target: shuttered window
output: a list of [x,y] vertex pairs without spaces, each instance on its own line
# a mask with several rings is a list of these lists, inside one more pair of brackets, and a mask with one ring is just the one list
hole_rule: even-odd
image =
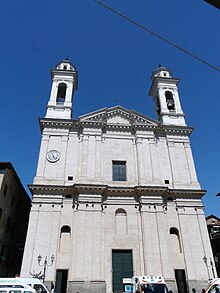
[[126,181],[126,161],[112,161],[112,173],[113,181]]

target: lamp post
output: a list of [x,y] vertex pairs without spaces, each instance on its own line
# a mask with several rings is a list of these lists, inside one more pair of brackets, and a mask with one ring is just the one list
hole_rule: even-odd
[[210,265],[208,265],[208,261],[206,255],[205,257],[204,255],[203,260],[207,268],[208,276],[210,280],[209,266],[210,268],[211,266],[213,277],[214,278],[215,278],[214,265],[210,256]]
[[37,258],[39,266],[43,266],[43,272],[42,279],[44,283],[46,272],[47,265],[48,266],[52,266],[53,263],[55,259],[55,257],[53,254],[51,257],[51,262],[49,265],[47,258],[47,256],[46,256],[44,261],[41,265],[42,256],[39,254]]

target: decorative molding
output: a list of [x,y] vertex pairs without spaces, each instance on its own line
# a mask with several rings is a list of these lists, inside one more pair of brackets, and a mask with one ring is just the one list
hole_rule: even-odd
[[[132,110],[128,110],[120,106],[115,106],[117,107],[103,109],[88,114],[80,117],[79,116],[78,120],[66,119],[40,118],[39,120],[41,131],[46,128],[59,129],[67,129],[71,131],[77,131],[82,133],[85,128],[96,129],[103,132],[109,131],[120,132],[129,132],[134,133],[141,130],[143,131],[155,133],[157,135],[163,134],[164,135],[176,135],[181,136],[185,135],[189,136],[193,132],[193,127],[187,126],[183,126],[165,125],[161,124],[157,121],[150,118],[137,112]],[[112,117],[116,115],[127,119],[128,123],[108,123],[108,117]],[[178,116],[182,116],[181,114]]]
[[45,118],[39,118],[39,121],[41,130],[42,132],[44,128],[48,128],[69,129],[75,125],[75,121],[71,119],[63,119]]
[[33,184],[28,186],[32,194],[33,195],[38,194],[43,195],[60,195],[64,196],[68,194],[71,195],[77,195],[89,192],[89,193],[99,194],[107,196],[111,194],[125,195],[152,196],[172,196],[176,198],[178,197],[185,198],[192,198],[200,199],[206,192],[206,190],[194,189],[171,189],[167,187],[162,187],[158,186],[152,187],[147,186],[117,187],[108,185],[84,184],[75,184],[71,186],[51,185],[41,185]]

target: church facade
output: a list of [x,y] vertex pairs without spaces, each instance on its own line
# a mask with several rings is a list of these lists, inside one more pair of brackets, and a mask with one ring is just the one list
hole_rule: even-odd
[[[56,292],[116,292],[122,292],[122,278],[128,278],[137,275],[162,275],[170,289],[179,293],[191,291],[192,287],[199,289],[206,287],[210,268],[206,267],[202,257],[213,258],[207,230],[201,198],[206,193],[201,188],[197,178],[189,137],[193,129],[186,124],[178,93],[178,79],[172,77],[172,72],[166,68],[160,67],[153,72],[150,91],[158,119],[154,120],[140,113],[117,106],[106,108],[81,116],[77,120],[72,119],[72,107],[74,94],[77,89],[77,70],[69,60],[65,58],[52,71],[52,87],[45,118],[40,119],[42,138],[37,169],[33,184],[29,186],[33,196],[29,225],[21,273],[25,277],[38,273],[43,269],[38,260],[39,254],[46,263],[45,283],[56,282]],[[56,258],[50,263],[51,256]]]

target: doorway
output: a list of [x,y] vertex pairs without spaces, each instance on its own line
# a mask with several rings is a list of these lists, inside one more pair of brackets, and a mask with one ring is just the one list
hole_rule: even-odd
[[116,293],[122,293],[123,291],[123,284],[122,279],[125,278],[131,278],[133,275],[133,271],[132,254],[132,250],[112,250],[112,278],[113,292]]
[[58,270],[57,269],[56,274],[55,291],[54,289],[55,293],[66,293],[67,285],[68,270]]
[[176,283],[177,285],[178,293],[183,293],[188,292],[187,287],[186,281],[185,270],[174,270],[175,274]]

